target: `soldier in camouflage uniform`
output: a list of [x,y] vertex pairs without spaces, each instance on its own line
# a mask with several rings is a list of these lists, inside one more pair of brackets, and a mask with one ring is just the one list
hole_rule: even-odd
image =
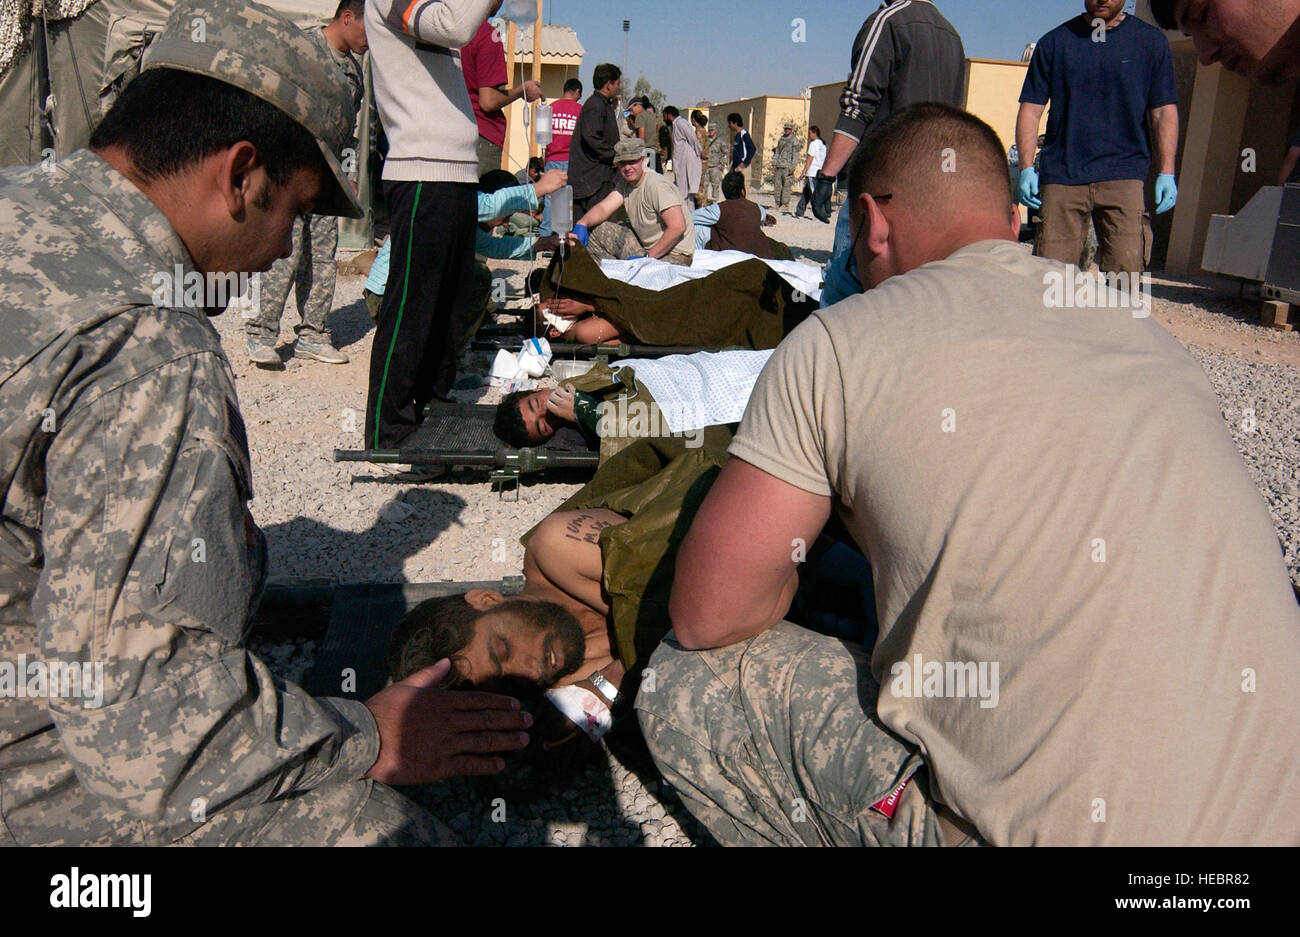
[[[335,259],[338,242],[337,218],[317,213],[296,223],[292,255],[278,260],[262,278],[257,314],[245,322],[249,360],[260,366],[277,366],[281,363],[275,348],[280,332],[280,321],[290,289],[294,286],[301,322],[296,328],[295,355],[333,364],[347,364],[349,357],[335,347],[323,322],[333,306],[336,275]],[[367,50],[363,17],[364,0],[342,0],[331,23],[304,32],[336,66],[351,89],[353,121],[364,98],[364,79],[358,57]],[[349,139],[353,162],[356,158],[356,139]]]
[[708,129],[710,142],[707,150],[708,162],[704,175],[704,191],[708,202],[722,201],[721,181],[730,163],[731,155],[731,144],[724,135],[719,134],[716,124],[710,123]]
[[141,76],[126,87],[84,149],[55,164],[0,171],[0,327],[5,335],[0,370],[0,662],[100,665],[99,693],[15,691],[0,682],[0,843],[23,844],[294,843],[437,843],[446,828],[380,782],[418,783],[458,774],[500,771],[501,761],[484,753],[521,748],[521,730],[531,723],[508,697],[436,690],[449,667],[445,661],[365,702],[313,697],[276,677],[242,646],[267,575],[265,540],[250,516],[250,459],[231,369],[208,317],[222,304],[189,283],[266,269],[288,246],[292,221],[305,210],[356,217],[361,212],[337,157],[352,129],[348,92],[320,49],[275,10],[241,0],[192,0],[180,4],[144,56]]
[[793,188],[792,177],[801,151],[799,139],[793,132],[794,124],[787,122],[783,128],[783,134],[777,141],[772,165],[774,170],[774,203],[777,208],[785,211]]

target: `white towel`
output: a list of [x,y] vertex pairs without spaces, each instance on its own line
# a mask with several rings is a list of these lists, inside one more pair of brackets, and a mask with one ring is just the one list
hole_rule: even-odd
[[[702,277],[738,262],[754,259],[753,255],[738,251],[724,251],[696,250],[692,266],[686,267],[646,257],[634,260],[604,260],[600,262],[601,271],[610,278],[651,290],[661,290],[685,281]],[[820,266],[799,261],[763,260],[795,289],[815,300],[820,300],[822,270]]]
[[660,409],[669,430],[674,433],[682,433],[708,426],[739,422],[743,416],[757,377],[772,354],[771,350],[751,351],[743,350],[668,356],[657,359],[627,359],[616,366],[615,371],[624,366],[632,366],[637,382],[647,389]]

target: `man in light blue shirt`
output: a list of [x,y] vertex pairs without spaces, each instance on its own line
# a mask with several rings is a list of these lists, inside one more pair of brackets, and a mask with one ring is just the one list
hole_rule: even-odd
[[[538,248],[539,237],[497,237],[493,235],[494,229],[508,222],[512,213],[536,210],[542,198],[567,184],[567,172],[555,169],[546,171],[533,185],[517,185],[513,176],[502,169],[487,173],[480,180],[477,197],[479,229],[476,233],[475,251],[479,256],[495,259],[522,259],[531,257]],[[391,252],[391,239],[386,239],[372,263],[363,294],[372,318],[376,316],[386,285]],[[475,331],[487,308],[478,303],[471,307],[469,315]]]

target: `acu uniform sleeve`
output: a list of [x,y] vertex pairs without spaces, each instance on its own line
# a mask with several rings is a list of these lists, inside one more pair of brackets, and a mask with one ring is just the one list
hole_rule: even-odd
[[226,364],[213,353],[181,357],[75,408],[64,417],[45,459],[44,565],[33,605],[42,651],[48,659],[103,663],[103,704],[89,709],[78,700],[51,700],[51,717],[81,785],[142,820],[161,838],[178,838],[199,825],[191,814],[252,806],[329,782],[358,780],[377,758],[379,733],[365,705],[351,700],[315,698],[276,679],[262,662],[241,647],[265,576],[265,543],[246,507],[251,494],[246,441]]

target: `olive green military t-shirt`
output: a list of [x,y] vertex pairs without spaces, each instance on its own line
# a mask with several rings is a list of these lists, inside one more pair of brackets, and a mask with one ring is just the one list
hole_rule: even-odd
[[829,496],[873,564],[881,631],[872,659],[882,723],[922,749],[938,796],[994,844],[1300,843],[1300,615],[1269,515],[1224,424],[1221,406],[1199,365],[1158,324],[1127,309],[1065,308],[1047,303],[1051,277],[1066,269],[1006,241],[984,240],[817,313],[783,340],[761,375],[730,453],[803,490]]

